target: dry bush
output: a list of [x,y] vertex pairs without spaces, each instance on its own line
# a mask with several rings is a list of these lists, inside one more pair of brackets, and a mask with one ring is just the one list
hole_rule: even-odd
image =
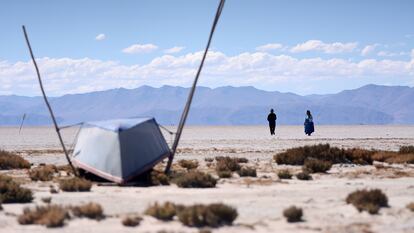
[[238,171],[236,172],[238,173],[240,177],[257,177],[257,173],[255,168],[248,167],[244,167],[242,168]]
[[214,159],[212,158],[205,158],[204,161],[210,163],[214,161]]
[[203,227],[207,226],[212,227],[218,227],[224,225],[231,225],[238,215],[237,210],[229,206],[219,203],[214,204],[206,205],[195,205],[184,207],[182,210],[178,211],[178,218],[184,225],[192,227]]
[[165,221],[171,221],[176,214],[177,213],[177,209],[178,208],[174,203],[168,202],[166,202],[162,205],[158,205],[160,204],[156,203],[148,207],[145,212],[146,215],[149,215],[160,220]]
[[179,163],[180,166],[187,169],[187,170],[191,170],[197,168],[199,165],[198,161],[194,160],[180,160]]
[[231,172],[237,171],[241,169],[241,166],[240,166],[237,158],[224,157],[220,156],[215,158],[217,162],[216,167],[216,171],[233,171]]
[[248,159],[244,157],[238,157],[240,158],[236,158],[238,163],[248,163]]
[[43,200],[41,201],[47,204],[51,203],[52,197],[44,197],[40,199]]
[[122,221],[122,224],[125,226],[131,227],[135,227],[135,226],[139,225],[142,220],[142,217],[138,216],[127,216],[129,217],[125,217]]
[[84,217],[92,219],[99,220],[104,219],[105,217],[103,210],[100,204],[91,202],[90,203],[78,206],[71,207],[72,212],[75,216],[80,217]]
[[414,202],[412,202],[408,204],[407,205],[406,207],[413,212],[414,212]]
[[26,208],[23,210],[23,214],[18,216],[18,222],[23,225],[34,224],[40,225],[44,225],[47,227],[63,227],[65,219],[69,219],[69,215],[66,209],[60,206],[56,205],[49,205],[47,206],[38,206],[33,209]]
[[14,153],[2,150],[0,150],[0,170],[17,169],[27,169],[31,166],[29,162],[20,156]]
[[232,172],[228,170],[224,170],[226,171],[218,171],[217,174],[219,177],[220,178],[231,178],[232,176]]
[[191,171],[187,173],[184,173],[183,175],[176,178],[175,181],[178,187],[187,188],[208,188],[215,187],[217,180],[209,174],[208,174],[201,172],[195,171]]
[[291,179],[292,177],[292,175],[289,170],[285,169],[283,170],[278,171],[278,173],[277,174],[280,179]]
[[345,150],[346,155],[345,155],[349,161],[350,161],[354,164],[365,165],[372,165],[373,161],[372,157],[375,152],[376,151],[358,148],[355,148],[351,149]]
[[27,203],[32,201],[33,199],[33,195],[31,190],[24,188],[20,187],[19,183],[14,182],[11,177],[3,175],[0,175],[0,203]]
[[303,166],[303,170],[309,173],[320,173],[318,172],[324,173],[328,171],[332,166],[332,164],[331,162],[317,159],[307,159],[304,164]]
[[346,203],[349,204],[353,204],[357,209],[359,212],[365,211],[369,212],[371,214],[377,214],[380,208],[383,207],[388,207],[388,200],[387,196],[380,190],[378,189],[375,189],[371,190],[358,190],[349,194],[346,199]]
[[399,153],[404,154],[414,153],[414,146],[401,146],[399,149]]
[[58,190],[52,185],[51,184],[49,188],[51,189],[49,190],[51,194],[57,194],[58,192]]
[[61,190],[68,192],[81,192],[90,191],[92,184],[91,182],[83,178],[74,177],[72,178],[59,180],[59,186]]
[[34,181],[50,181],[53,179],[54,173],[58,171],[55,165],[45,165],[45,166],[41,166],[34,168],[29,171],[29,177]]
[[298,222],[302,221],[303,212],[302,209],[295,206],[291,206],[283,211],[283,214],[285,218],[286,218],[288,222]]
[[414,153],[409,154],[411,153],[405,154],[396,152],[386,151],[380,151],[373,154],[372,159],[376,161],[390,163],[406,163],[413,164],[414,162]]
[[163,172],[157,170],[153,170],[152,172],[151,170],[150,176],[151,182],[150,180],[151,185],[155,186],[164,185],[169,185],[170,183],[170,178]]
[[312,180],[312,177],[309,173],[305,172],[301,172],[297,174],[296,175],[297,179],[300,180]]

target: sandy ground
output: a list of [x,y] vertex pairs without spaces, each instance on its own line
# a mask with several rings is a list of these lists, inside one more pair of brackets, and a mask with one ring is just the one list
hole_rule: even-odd
[[[233,226],[213,229],[214,232],[362,232],[414,232],[414,212],[410,212],[405,206],[414,200],[414,165],[387,165],[383,168],[368,166],[335,165],[327,174],[315,174],[312,181],[288,180],[279,180],[276,175],[278,170],[287,168],[297,173],[301,167],[276,165],[272,160],[272,155],[291,147],[320,143],[325,143],[346,148],[357,147],[396,150],[402,145],[414,145],[414,126],[319,126],[314,136],[308,137],[303,134],[301,126],[286,126],[277,128],[277,137],[269,137],[266,127],[246,126],[244,127],[189,127],[185,130],[177,159],[197,159],[201,164],[200,170],[209,171],[203,158],[223,155],[249,158],[249,165],[258,167],[258,178],[239,178],[236,174],[233,178],[220,180],[216,188],[208,189],[182,189],[174,185],[158,187],[107,187],[94,185],[91,192],[49,194],[49,185],[54,182],[27,182],[24,186],[35,191],[35,200],[30,204],[3,204],[4,210],[0,212],[0,232],[99,232],[198,232],[198,229],[185,227],[177,221],[165,223],[144,215],[144,221],[137,228],[126,228],[121,223],[122,216],[133,213],[142,213],[151,203],[168,201],[183,204],[223,202],[237,208],[239,215]],[[17,223],[16,216],[21,213],[24,207],[41,204],[41,198],[52,196],[52,203],[67,205],[76,205],[92,201],[100,203],[108,217],[101,221],[82,219],[75,219],[68,221],[65,227],[57,229],[47,229],[41,226],[22,226]],[[59,150],[59,146],[53,130],[49,128],[24,128],[20,135],[17,128],[0,128],[0,148],[16,151],[35,164],[42,163],[64,164],[65,160]],[[345,204],[345,198],[350,192],[365,188],[381,188],[389,199],[390,208],[381,208],[379,215],[370,215],[364,212],[360,214],[353,206]],[[288,224],[282,215],[283,210],[291,205],[301,206],[304,211],[304,222]],[[64,131],[64,139],[69,146],[73,141],[77,129],[68,129]],[[1,171],[15,177],[27,178],[25,171]],[[166,139],[170,142],[170,137],[166,133]]]

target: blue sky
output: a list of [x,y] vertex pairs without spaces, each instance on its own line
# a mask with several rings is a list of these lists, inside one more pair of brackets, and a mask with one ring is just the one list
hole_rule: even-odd
[[[35,54],[39,59],[40,68],[45,80],[46,89],[52,96],[121,87],[134,88],[143,85],[159,86],[166,85],[190,86],[201,56],[218,2],[213,0],[195,1],[172,0],[168,1],[129,1],[106,1],[1,0],[0,5],[0,94],[39,95],[33,70],[20,26],[26,25]],[[261,89],[305,94],[318,93],[331,93],[372,83],[387,85],[403,85],[414,86],[414,1],[354,1],[304,1],[227,0],[222,16],[214,38],[208,62],[200,80],[201,85],[213,87],[226,85],[241,86],[251,85]]]

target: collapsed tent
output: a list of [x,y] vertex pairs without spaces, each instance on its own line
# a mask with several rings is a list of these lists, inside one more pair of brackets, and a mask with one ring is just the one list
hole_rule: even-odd
[[169,156],[170,150],[154,118],[136,118],[132,119],[121,119],[102,121],[88,122],[82,123],[78,136],[76,140],[76,145],[73,153],[72,162],[74,166],[116,183],[125,183],[153,167],[156,163]]

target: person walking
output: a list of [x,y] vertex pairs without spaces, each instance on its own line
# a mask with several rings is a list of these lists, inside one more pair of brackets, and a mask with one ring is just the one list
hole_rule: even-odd
[[304,124],[304,128],[305,134],[309,136],[314,132],[314,128],[313,117],[310,111],[311,110],[307,110],[306,112],[306,116]]
[[275,135],[276,120],[277,118],[276,114],[275,114],[273,109],[271,109],[269,114],[267,118],[267,119],[269,123],[270,133],[271,135]]

